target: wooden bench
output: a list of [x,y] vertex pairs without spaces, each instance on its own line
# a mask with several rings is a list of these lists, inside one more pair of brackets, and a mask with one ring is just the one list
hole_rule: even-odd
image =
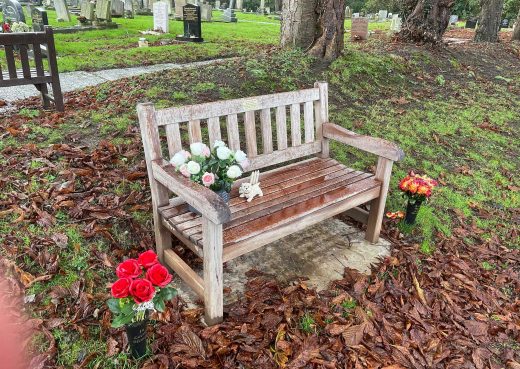
[[[384,140],[360,135],[328,122],[327,83],[319,82],[311,89],[256,97],[157,110],[148,102],[137,107],[152,196],[157,253],[162,261],[173,269],[205,301],[205,317],[208,324],[219,323],[223,317],[223,263],[337,214],[353,209],[357,218],[367,221],[366,239],[372,242],[378,241],[393,162],[402,159],[403,153],[397,146]],[[211,144],[220,139],[226,141],[232,150],[245,149],[251,161],[250,170],[261,169],[291,161],[292,164],[261,172],[260,180],[264,196],[249,203],[238,195],[238,187],[244,178],[234,184],[229,205],[213,192],[205,187],[190,181],[175,171],[172,165],[163,157],[159,129],[164,128],[170,157],[187,144],[188,136],[189,143],[203,141]],[[378,162],[375,174],[353,170],[329,157],[329,143],[331,139],[377,155]],[[171,233],[203,260],[203,277],[199,276],[171,249]],[[369,214],[355,207],[368,202],[370,206]],[[202,213],[202,217],[189,212],[187,203]],[[170,192],[178,196],[171,199]]]
[[[52,28],[46,26],[44,32],[10,33],[0,33],[0,45],[4,46],[6,58],[7,70],[2,71],[2,66],[0,63],[0,87],[9,87],[33,84],[41,93],[44,108],[50,108],[50,101],[54,102],[57,111],[64,111],[64,106],[59,77],[56,59],[56,54]],[[43,64],[43,59],[41,47],[45,43],[47,46],[48,67],[45,71]],[[22,68],[21,70],[17,70],[16,66],[15,51],[18,47]],[[30,68],[29,53],[31,44],[34,55],[34,60],[35,68]],[[53,92],[52,96],[49,95],[47,84],[50,84]]]

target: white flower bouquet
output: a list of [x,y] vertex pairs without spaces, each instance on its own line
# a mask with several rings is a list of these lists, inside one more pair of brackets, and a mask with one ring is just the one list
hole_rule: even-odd
[[190,151],[182,150],[176,153],[170,160],[171,164],[183,175],[193,181],[211,189],[216,192],[224,191],[229,194],[233,182],[240,177],[249,165],[249,161],[246,154],[241,149],[234,152],[228,148],[224,142],[216,140],[212,150],[206,145],[200,142],[190,144]]
[[30,30],[29,26],[23,22],[14,22],[11,27],[11,32],[15,33],[20,32],[29,32]]

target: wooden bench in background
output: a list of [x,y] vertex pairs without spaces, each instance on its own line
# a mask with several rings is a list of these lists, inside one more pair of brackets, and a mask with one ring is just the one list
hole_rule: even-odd
[[[402,159],[403,153],[396,145],[380,139],[359,135],[329,122],[327,83],[319,82],[312,89],[248,98],[157,110],[148,102],[137,107],[152,196],[157,253],[162,261],[173,269],[205,301],[205,317],[208,324],[219,323],[223,317],[223,263],[328,218],[351,209],[358,209],[355,213],[358,219],[364,219],[367,223],[366,239],[371,242],[378,242],[393,162]],[[159,131],[164,127],[170,157],[190,143],[204,141],[212,146],[215,140],[225,140],[232,150],[245,149],[251,162],[250,170],[263,169],[278,164],[278,168],[262,171],[260,181],[264,196],[249,203],[243,198],[238,197],[238,187],[246,178],[236,182],[233,187],[229,204],[204,186],[192,182],[176,172],[171,164],[163,157]],[[332,139],[379,156],[375,174],[353,170],[329,157],[329,142]],[[172,234],[203,259],[203,277],[199,276],[170,248]],[[365,216],[358,206],[370,202],[370,213]],[[201,212],[202,216],[189,212],[187,203]],[[201,124],[207,125],[207,131],[201,128]],[[178,196],[170,199],[171,192]],[[279,167],[290,160],[291,164]]]
[[[50,101],[54,102],[57,111],[64,111],[64,106],[57,65],[55,48],[52,28],[46,26],[44,32],[10,33],[0,33],[0,45],[3,45],[5,50],[7,70],[3,69],[0,63],[0,87],[9,87],[33,84],[41,93],[44,108],[50,108]],[[47,44],[47,54],[48,66],[47,71],[44,67],[41,46]],[[16,69],[15,49],[18,49],[22,70]],[[34,56],[34,68],[30,68],[29,51],[32,48]],[[50,84],[52,89],[52,96],[49,95],[47,84]]]

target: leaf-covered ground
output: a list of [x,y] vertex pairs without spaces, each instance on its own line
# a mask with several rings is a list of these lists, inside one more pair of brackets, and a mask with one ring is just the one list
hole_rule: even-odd
[[[511,44],[454,46],[444,50],[429,50],[375,40],[361,46],[349,46],[344,56],[327,68],[296,52],[278,52],[194,70],[167,72],[110,83],[67,95],[66,113],[43,112],[36,99],[26,101],[0,123],[0,235],[2,266],[8,278],[3,286],[25,301],[21,312],[30,318],[24,327],[34,327],[37,335],[27,342],[35,356],[29,368],[277,368],[517,368],[520,364],[520,262],[519,237],[520,73],[519,48]],[[128,359],[124,332],[110,328],[110,314],[104,305],[115,264],[152,246],[150,198],[135,112],[135,103],[149,99],[161,107],[270,93],[310,86],[316,80],[330,81],[331,119],[345,127],[398,142],[408,156],[397,166],[387,207],[391,210],[403,209],[404,203],[394,184],[410,168],[438,177],[442,185],[419,215],[419,226],[411,230],[386,219],[383,234],[395,244],[391,255],[366,276],[347,269],[342,280],[333,282],[328,290],[319,292],[307,287],[303,278],[283,287],[272,277],[251,270],[244,299],[226,307],[225,323],[207,329],[198,322],[202,309],[187,309],[181,300],[173,300],[167,313],[155,317],[149,333],[153,340],[150,355],[138,363]],[[374,161],[357,152],[333,145],[334,157],[356,168],[373,169]],[[185,258],[193,263],[201,262],[186,253]]]

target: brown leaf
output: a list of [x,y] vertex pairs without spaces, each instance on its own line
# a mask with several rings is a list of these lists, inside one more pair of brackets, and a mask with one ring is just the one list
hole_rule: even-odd
[[342,333],[343,338],[347,346],[355,346],[360,344],[363,338],[364,333],[368,323],[364,322],[363,323],[356,325],[351,326]]
[[195,354],[205,359],[206,357],[206,351],[201,339],[186,325],[182,325],[179,329],[177,333],[179,334],[180,340],[185,345]]
[[314,336],[310,336],[304,340],[301,350],[297,356],[287,365],[287,369],[295,369],[304,367],[311,360],[319,356],[319,352],[318,339]]
[[115,339],[114,339],[111,337],[109,337],[107,341],[107,356],[110,357],[116,355],[119,351],[118,347],[117,349],[118,343]]
[[51,238],[55,243],[58,247],[64,248],[67,247],[68,241],[68,236],[63,233],[56,233],[52,235]]

